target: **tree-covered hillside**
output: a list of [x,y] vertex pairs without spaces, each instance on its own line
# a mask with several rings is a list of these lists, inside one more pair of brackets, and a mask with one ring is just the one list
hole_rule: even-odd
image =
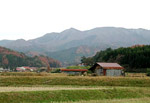
[[63,63],[64,66],[73,65],[79,64],[82,56],[91,56],[97,52],[95,51],[99,51],[96,49],[91,47],[85,46],[79,46],[81,47],[76,47],[69,49],[56,52],[51,52],[45,53],[50,57],[55,58]]
[[126,48],[120,48],[112,50],[113,49],[109,48],[103,51],[97,52],[97,54],[95,56],[86,58],[87,57],[82,57],[81,62],[86,64],[88,65],[92,65],[96,62],[116,62],[120,64],[126,68],[126,70],[130,71],[135,70],[143,71],[144,70],[148,68],[150,68],[150,45],[136,45],[138,46],[134,46]]
[[21,66],[25,66],[38,67],[48,66],[49,65],[53,67],[57,67],[61,66],[61,63],[58,61],[51,58],[50,58],[43,56],[39,56],[29,57],[24,54],[25,53],[20,53],[3,47],[0,47],[0,67],[13,69],[14,68]]

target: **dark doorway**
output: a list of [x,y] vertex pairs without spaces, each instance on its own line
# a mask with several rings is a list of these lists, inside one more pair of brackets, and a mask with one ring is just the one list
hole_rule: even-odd
[[106,75],[106,69],[103,70],[104,76]]

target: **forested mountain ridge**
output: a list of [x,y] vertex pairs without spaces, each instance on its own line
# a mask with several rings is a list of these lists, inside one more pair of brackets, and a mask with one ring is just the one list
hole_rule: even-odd
[[[72,63],[79,63],[80,61],[75,58],[79,58],[84,55],[87,56],[89,56],[94,55],[95,52],[93,51],[98,50],[103,50],[110,47],[114,49],[116,48],[123,47],[127,47],[138,44],[142,44],[146,45],[150,44],[150,30],[142,29],[131,29],[112,27],[99,27],[101,28],[96,28],[89,30],[82,31],[72,28],[65,30],[59,33],[54,32],[45,34],[44,36],[30,40],[25,41],[27,40],[20,39],[11,41],[7,40],[0,41],[0,45],[4,46],[5,47],[10,48],[17,51],[26,53],[31,52],[37,52],[40,54],[45,54],[45,55],[49,54],[56,59],[60,59],[62,63],[63,62],[68,62],[68,59],[64,57],[59,58],[59,55],[61,55],[63,50],[64,51],[69,52],[70,59],[69,62]],[[74,48],[80,48],[80,46],[84,46],[88,47],[91,52],[87,54],[86,50],[81,56],[73,52],[77,51]]]
[[53,58],[57,58],[57,60],[62,61],[64,66],[72,65],[76,65],[76,64],[80,63],[81,57],[84,56],[93,56],[93,54],[95,54],[98,50],[98,49],[86,46],[78,46],[80,47],[75,47],[68,49],[60,51],[54,52],[47,52],[46,55],[51,57]]
[[83,62],[81,63],[84,63],[88,65],[92,65],[97,62],[116,62],[120,64],[125,67],[125,68],[129,70],[136,69],[145,69],[150,68],[150,45],[137,45],[135,46],[124,48],[113,49],[109,48],[103,51],[97,52],[95,56],[86,58],[87,57],[82,57],[81,61]]
[[40,67],[47,66],[49,65],[53,67],[58,67],[62,64],[60,62],[51,58],[43,56],[39,56],[29,57],[24,54],[25,53],[20,53],[3,47],[0,47],[0,67],[13,69],[20,66],[25,66]]

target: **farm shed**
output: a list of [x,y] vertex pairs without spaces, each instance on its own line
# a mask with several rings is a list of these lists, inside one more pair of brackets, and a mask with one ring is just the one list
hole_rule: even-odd
[[81,75],[87,72],[89,70],[85,69],[61,69],[60,68],[61,72],[66,73],[72,75]]
[[123,72],[124,68],[117,63],[104,63],[98,62],[93,65],[95,66],[93,66],[88,70],[92,71],[92,73],[96,74],[94,75],[103,76],[123,76],[124,74],[124,70]]

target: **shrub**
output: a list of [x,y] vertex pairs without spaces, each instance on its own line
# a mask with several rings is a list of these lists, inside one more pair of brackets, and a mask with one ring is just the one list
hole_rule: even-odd
[[69,66],[65,69],[89,69],[91,67],[89,66]]
[[60,69],[55,69],[50,72],[52,73],[61,73]]
[[147,76],[150,76],[150,68],[147,68]]

